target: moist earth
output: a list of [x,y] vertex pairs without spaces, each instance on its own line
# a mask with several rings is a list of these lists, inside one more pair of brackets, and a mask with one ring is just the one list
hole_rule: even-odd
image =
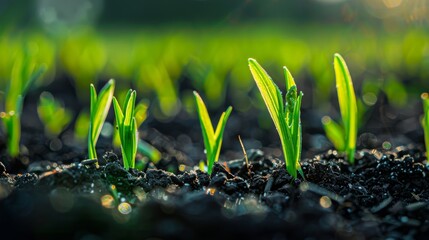
[[13,236],[17,239],[46,239],[55,238],[86,239],[144,239],[148,238],[197,239],[237,238],[282,239],[426,239],[429,228],[429,191],[428,170],[423,151],[413,146],[395,148],[391,151],[383,150],[361,150],[357,152],[355,165],[350,165],[338,152],[330,150],[311,159],[304,159],[301,164],[304,175],[294,180],[287,172],[283,161],[267,156],[260,150],[248,150],[249,160],[239,159],[216,163],[211,175],[188,166],[175,174],[161,169],[152,163],[142,170],[125,170],[114,152],[105,152],[98,169],[94,160],[86,160],[67,164],[53,161],[39,161],[31,163],[24,174],[9,174],[4,165],[0,163],[0,226],[3,236]]

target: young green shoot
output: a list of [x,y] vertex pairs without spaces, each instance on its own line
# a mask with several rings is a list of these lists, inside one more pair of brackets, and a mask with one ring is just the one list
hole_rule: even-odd
[[135,159],[137,151],[138,137],[138,130],[135,115],[135,109],[136,91],[129,90],[125,98],[122,108],[115,97],[113,99],[113,103],[117,126],[118,128],[121,145],[122,154],[124,169],[135,168]]
[[348,68],[344,60],[337,52],[334,56],[334,67],[336,79],[336,83],[338,98],[342,121],[342,125],[339,124],[332,120],[329,116],[323,116],[322,121],[328,139],[332,142],[336,149],[341,152],[345,152],[348,160],[352,165],[354,162],[354,158],[356,147],[357,129],[358,123],[357,119],[358,119],[357,103],[351,76],[350,75]]
[[97,159],[96,145],[104,123],[111,105],[112,100],[115,86],[115,81],[112,79],[106,83],[106,84],[100,91],[98,95],[93,84],[90,85],[90,120],[88,138],[88,153],[89,159]]
[[214,130],[213,126],[211,121],[205,104],[199,94],[194,90],[194,94],[196,102],[197,110],[200,122],[205,147],[207,162],[207,173],[211,175],[214,163],[218,161],[219,156],[222,143],[223,135],[226,124],[232,110],[230,105],[225,112],[223,112],[221,116],[217,125],[216,130]]
[[4,123],[7,136],[7,146],[9,155],[13,157],[18,157],[21,132],[20,119],[24,97],[32,84],[40,77],[45,70],[45,66],[40,66],[31,61],[28,55],[28,50],[22,51],[22,56],[18,56],[12,67],[11,78],[5,96],[5,102],[4,111],[0,113],[0,117]]
[[[154,147],[145,141],[139,138],[137,148],[137,152],[149,158],[150,161],[155,164],[160,160],[162,156],[160,152]],[[143,100],[138,103],[135,106],[134,112],[134,116],[136,120],[136,128],[139,129],[139,128],[147,118],[147,114],[148,104]],[[115,130],[113,136],[113,145],[116,147],[120,147],[121,145],[119,130],[115,128]]]
[[39,102],[37,108],[38,115],[40,120],[41,120],[45,127],[45,131],[48,135],[52,136],[56,136],[60,134],[63,129],[70,123],[72,116],[71,112],[65,108],[61,102],[57,101],[51,93],[47,92],[43,92],[40,96]]
[[429,158],[429,94],[427,93],[423,93],[421,96],[423,103],[423,108],[424,114],[422,120],[422,124],[424,132],[424,136],[426,152],[426,158]]
[[301,92],[298,94],[295,82],[292,76],[286,67],[284,67],[284,72],[287,92],[284,98],[278,87],[268,74],[256,60],[251,58],[248,60],[250,70],[276,128],[280,138],[283,152],[285,159],[286,168],[288,172],[293,178],[297,178],[297,172],[298,170],[303,177],[303,173],[299,163],[301,155],[301,149],[302,139],[300,114],[300,110],[303,93]]

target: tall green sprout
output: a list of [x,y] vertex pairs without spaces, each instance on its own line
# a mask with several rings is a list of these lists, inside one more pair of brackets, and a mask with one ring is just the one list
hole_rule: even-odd
[[250,58],[248,61],[250,70],[273,121],[280,138],[286,165],[287,172],[295,179],[297,176],[297,172],[298,170],[303,177],[303,173],[299,163],[301,155],[302,137],[301,129],[300,110],[303,93],[301,92],[298,94],[295,82],[292,76],[286,67],[284,67],[284,72],[287,92],[284,98],[278,87],[264,69],[258,64],[256,60]]
[[89,159],[97,159],[96,146],[102,128],[108,113],[112,100],[115,86],[115,82],[112,78],[100,91],[98,95],[95,88],[93,84],[90,85],[90,121],[88,137],[88,153]]
[[[138,139],[137,150],[140,153],[145,156],[146,156],[155,164],[162,158],[161,153],[154,147],[145,141],[141,139]],[[143,100],[138,103],[135,106],[134,112],[134,116],[136,120],[136,128],[139,129],[139,128],[147,118],[147,114],[148,104],[144,101]],[[119,131],[118,127],[117,129],[116,127],[113,136],[113,144],[116,148],[121,146],[121,141]]]
[[119,134],[121,145],[122,154],[124,169],[135,168],[135,160],[137,149],[138,137],[138,133],[136,120],[135,115],[135,109],[136,91],[129,90],[125,98],[122,108],[114,96],[113,103],[117,125],[118,125]]
[[205,147],[207,162],[207,173],[211,174],[214,163],[218,161],[219,156],[222,143],[223,135],[226,124],[232,109],[230,105],[225,112],[223,112],[220,118],[215,131],[211,121],[206,107],[202,99],[198,93],[194,90],[195,101],[196,99],[197,110],[200,122]]
[[323,116],[322,121],[327,137],[334,145],[337,150],[341,152],[345,152],[349,162],[353,164],[356,147],[357,130],[358,120],[357,103],[352,81],[348,68],[344,60],[337,52],[334,56],[334,67],[336,79],[336,83],[338,98],[342,121],[342,125],[335,122],[328,116]]
[[27,49],[19,53],[23,54],[18,56],[13,65],[9,85],[5,95],[5,101],[4,112],[0,112],[0,118],[2,119],[5,126],[7,137],[7,146],[10,156],[14,157],[18,156],[21,132],[20,120],[22,109],[23,100],[29,88],[42,74],[45,70],[45,67],[35,63],[30,57]]
[[423,107],[424,115],[422,120],[422,124],[424,132],[425,145],[426,151],[426,158],[429,158],[429,94],[427,93],[423,93],[421,96],[423,103]]

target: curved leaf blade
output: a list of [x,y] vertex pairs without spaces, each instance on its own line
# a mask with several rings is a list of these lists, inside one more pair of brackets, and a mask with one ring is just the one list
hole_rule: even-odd
[[345,136],[345,148],[348,156],[348,160],[352,163],[354,162],[354,155],[356,147],[357,129],[357,107],[356,98],[352,81],[348,68],[344,60],[337,52],[334,56],[334,67],[336,79],[337,91],[341,115],[343,120]]

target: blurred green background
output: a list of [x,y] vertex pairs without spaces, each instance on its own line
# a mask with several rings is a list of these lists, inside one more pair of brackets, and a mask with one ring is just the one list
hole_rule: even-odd
[[[89,106],[89,83],[116,78],[118,85],[117,95],[131,87],[137,90],[139,99],[147,99],[150,103],[149,114],[159,121],[172,121],[182,112],[195,114],[192,90],[199,90],[211,111],[222,112],[228,104],[234,105],[234,112],[245,114],[252,110],[264,108],[257,93],[247,65],[247,59],[251,57],[257,59],[283,88],[282,66],[286,65],[294,76],[299,88],[304,92],[303,110],[309,109],[321,113],[315,115],[320,126],[320,116],[336,110],[335,95],[335,82],[332,62],[334,53],[339,52],[346,60],[355,83],[362,117],[382,96],[390,106],[401,109],[418,102],[420,93],[429,88],[429,53],[428,12],[429,0],[310,0],[290,1],[266,0],[133,0],[129,1],[97,0],[0,0],[0,90],[5,88],[15,58],[22,49],[28,49],[34,62],[46,64],[48,70],[38,84],[39,88],[62,81],[72,84],[81,106]],[[258,125],[270,128],[271,121],[263,114]]]

